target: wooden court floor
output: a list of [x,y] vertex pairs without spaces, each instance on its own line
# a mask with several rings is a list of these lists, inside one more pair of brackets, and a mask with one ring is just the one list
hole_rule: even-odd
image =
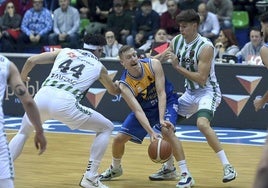
[[[33,134],[27,142],[25,146],[22,154],[15,162],[15,170],[16,174],[15,183],[16,188],[76,188],[87,165],[90,144],[95,136],[89,135],[68,134],[52,133],[46,133],[48,144],[47,151],[39,157],[33,143]],[[189,168],[196,182],[195,188],[250,188],[255,174],[256,167],[262,151],[262,147],[243,145],[238,145],[224,144],[223,146],[227,154],[229,159],[235,167],[238,173],[238,177],[235,181],[225,184],[221,182],[223,173],[220,161],[206,143],[196,142],[182,142],[186,155]],[[178,180],[168,181],[150,181],[147,176],[159,169],[162,165],[151,162],[147,154],[147,149],[149,142],[147,138],[142,145],[127,143],[125,154],[122,163],[124,174],[120,177],[112,181],[104,183],[112,188],[174,188]],[[100,167],[100,172],[104,171],[111,163],[111,145],[113,137],[111,137],[110,143]],[[13,135],[14,131],[7,131],[9,140]]]

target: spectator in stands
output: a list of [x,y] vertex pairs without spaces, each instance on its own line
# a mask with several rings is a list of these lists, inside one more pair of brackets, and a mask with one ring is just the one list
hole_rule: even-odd
[[166,30],[166,31],[168,35],[168,39],[170,40],[179,33],[179,27],[176,21],[176,17],[180,12],[180,8],[179,10],[178,5],[175,0],[167,0],[167,6],[168,10],[161,15],[160,20],[160,27]]
[[160,17],[158,13],[153,10],[152,9],[152,5],[150,0],[143,0],[141,4],[141,9],[136,12],[135,16],[135,20],[132,26],[132,33],[127,38],[127,44],[136,48],[137,48],[144,44],[148,39],[152,39],[155,33],[160,26]]
[[125,11],[131,15],[133,22],[134,20],[135,14],[136,12],[139,8],[138,4],[138,0],[125,0],[125,5],[124,9],[127,10]]
[[16,13],[15,7],[13,2],[8,2],[6,5],[5,12],[1,19],[2,19],[1,28],[2,26],[2,51],[5,52],[16,52],[16,48],[17,40],[20,34],[20,27],[22,16]]
[[91,0],[77,0],[76,3],[76,7],[79,11],[81,20],[82,19],[86,19],[84,18],[90,19],[90,14],[89,1]]
[[200,18],[200,23],[199,28],[198,30],[201,35],[208,38],[213,42],[218,37],[220,30],[220,25],[217,17],[218,16],[213,13],[208,11],[205,3],[201,3],[198,7],[198,11]]
[[140,47],[139,46],[139,50],[143,50],[143,52],[145,52],[147,57],[151,57],[163,52],[165,50],[168,48],[170,41],[168,38],[168,35],[165,29],[161,28],[156,31],[156,32],[153,39],[147,40],[145,44]]
[[119,43],[124,44],[126,44],[126,39],[128,35],[129,35],[131,31],[132,19],[130,13],[128,13],[124,10],[123,3],[122,1],[118,1],[118,0],[114,2],[113,7],[113,11],[112,13],[108,15],[107,28],[108,30],[112,30],[115,34],[116,39]]
[[54,11],[53,23],[53,31],[54,32],[49,35],[49,45],[55,45],[60,44],[65,46],[62,47],[67,47],[71,48],[76,49],[80,47],[80,37],[79,33],[80,19],[79,11],[75,8],[71,6],[70,5],[70,0],[59,0],[59,5],[61,6]]
[[118,57],[118,54],[119,50],[123,45],[119,43],[118,42],[115,37],[115,35],[113,31],[109,30],[105,32],[105,38],[107,42],[107,43],[103,48],[103,52],[106,58],[107,57]]
[[261,30],[259,27],[255,26],[250,29],[250,41],[243,46],[243,47],[236,55],[240,61],[245,61],[247,62],[257,57],[258,55],[260,58],[260,50],[263,45],[264,44],[262,35]]
[[156,0],[152,1],[152,9],[157,12],[160,16],[165,12],[167,11],[167,3],[166,5],[167,0]]
[[109,13],[112,11],[113,4],[113,0],[90,0],[89,3],[89,17],[90,23],[86,29],[87,34],[88,33],[99,34],[103,34],[107,27],[107,21]]
[[215,40],[216,54],[216,58],[222,59],[222,56],[226,54],[227,55],[231,55],[235,56],[238,53],[239,49],[236,37],[232,29],[224,29],[220,31],[219,37]]
[[232,20],[233,8],[233,4],[231,0],[209,0],[207,3],[207,10],[217,15],[218,19],[219,20],[221,29],[230,28],[232,28]]
[[48,9],[44,8],[43,5],[43,0],[33,0],[33,8],[27,10],[22,20],[21,29],[21,34],[18,40],[19,47],[19,52],[24,52],[25,45],[30,44],[37,44],[40,46],[47,45],[48,43],[48,36],[51,31],[53,27],[53,22],[52,17]]
[[182,0],[184,1],[180,1],[179,4],[179,8],[180,10],[193,9],[197,12],[198,10],[199,3],[200,5],[202,2],[202,0]]

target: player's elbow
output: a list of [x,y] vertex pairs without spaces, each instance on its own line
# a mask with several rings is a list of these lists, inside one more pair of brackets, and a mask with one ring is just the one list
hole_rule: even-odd
[[203,76],[202,76],[200,77],[199,77],[197,81],[199,85],[203,87],[203,85],[204,87],[207,81],[207,77]]

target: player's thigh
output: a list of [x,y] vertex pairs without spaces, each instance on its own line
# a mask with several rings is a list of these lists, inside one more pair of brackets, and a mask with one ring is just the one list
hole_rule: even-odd
[[56,112],[53,116],[56,119],[62,122],[68,126],[72,129],[79,129],[92,130],[97,132],[101,132],[108,129],[111,130],[114,128],[113,124],[110,120],[105,117],[100,113],[88,107],[82,105],[77,102],[70,104],[66,104],[66,106],[65,110]]
[[134,112],[130,113],[124,121],[119,131],[120,133],[128,135],[131,137],[130,141],[137,143],[142,143],[142,142],[144,138],[147,134],[146,130],[144,129],[135,116]]
[[195,102],[194,104],[194,96],[191,95],[187,92],[185,92],[180,98],[179,96],[178,103],[178,113],[180,116],[188,118],[189,117],[194,114],[197,110],[198,106]]

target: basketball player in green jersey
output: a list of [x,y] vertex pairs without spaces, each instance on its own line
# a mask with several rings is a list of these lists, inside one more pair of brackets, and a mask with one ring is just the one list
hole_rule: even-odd
[[[182,11],[176,18],[176,20],[179,25],[181,34],[175,36],[172,40],[169,48],[157,57],[162,61],[169,60],[176,71],[185,77],[185,87],[186,91],[184,93],[178,100],[179,105],[178,114],[184,118],[188,118],[196,113],[197,115],[197,119],[196,124],[198,128],[206,138],[209,145],[214,151],[222,163],[224,173],[222,181],[225,183],[233,180],[236,178],[237,174],[234,168],[230,163],[221,145],[217,136],[211,127],[210,123],[213,117],[217,107],[220,103],[221,99],[221,93],[214,70],[214,47],[210,40],[198,34],[198,28],[200,21],[198,13],[191,9]],[[158,173],[150,175],[155,177]]]
[[[113,123],[101,114],[93,109],[80,104],[81,99],[95,81],[99,80],[111,95],[120,94],[120,89],[113,82],[109,75],[107,70],[99,59],[102,53],[103,47],[106,43],[104,36],[98,35],[86,34],[84,40],[83,49],[76,49],[64,48],[56,51],[37,54],[28,58],[22,69],[21,76],[24,81],[27,81],[29,72],[34,68],[36,64],[53,64],[50,74],[43,83],[41,88],[36,94],[34,98],[40,113],[42,123],[50,119],[55,119],[65,124],[71,129],[82,129],[95,131],[96,135],[91,145],[88,165],[79,184],[82,188],[106,188],[108,187],[100,182],[98,176],[98,170],[99,166],[110,140],[110,136],[114,127]],[[22,125],[19,131],[11,140],[9,145],[11,154],[14,160],[21,154],[24,144],[33,130],[32,124],[27,115],[23,115]]]

